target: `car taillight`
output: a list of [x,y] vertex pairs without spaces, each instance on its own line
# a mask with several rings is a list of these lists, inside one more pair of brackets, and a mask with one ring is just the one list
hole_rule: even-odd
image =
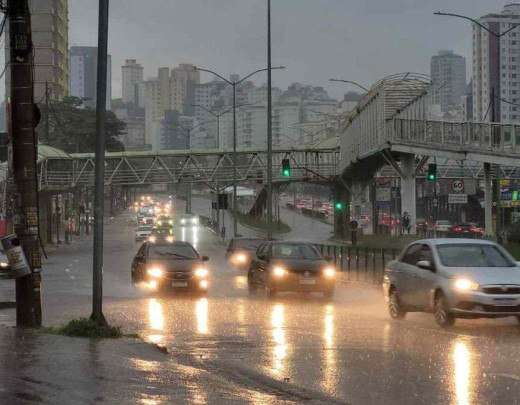
[[462,231],[462,228],[460,227],[455,227],[452,229],[456,232],[458,232]]

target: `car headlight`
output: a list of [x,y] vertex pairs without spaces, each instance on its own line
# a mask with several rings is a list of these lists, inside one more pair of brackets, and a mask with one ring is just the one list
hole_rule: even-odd
[[159,268],[149,268],[151,269],[147,269],[147,274],[152,277],[158,278],[162,277],[164,272]]
[[286,276],[288,272],[286,271],[288,270],[283,267],[279,266],[275,266],[272,271],[274,277],[278,278],[282,278]]
[[198,219],[196,218],[192,218],[191,222],[193,223],[191,224],[197,224],[198,223]]
[[335,277],[336,273],[336,269],[334,267],[330,266],[323,268],[323,275],[327,278],[331,279]]
[[162,226],[162,221],[157,221],[157,224],[160,226]]
[[0,267],[2,268],[6,268],[10,265],[6,262],[0,262]]
[[195,276],[199,278],[205,278],[207,277],[209,273],[208,269],[204,268],[197,268],[195,271]]
[[479,286],[479,284],[471,280],[467,279],[461,279],[456,279],[454,285],[457,290],[462,291],[473,291],[478,290]]
[[243,253],[238,253],[233,256],[232,261],[236,264],[244,264],[247,262],[248,258],[247,254]]
[[174,237],[172,236],[167,236],[166,239],[167,242],[172,243],[174,242]]
[[156,237],[154,236],[150,236],[148,239],[149,242],[154,243],[156,242]]
[[172,225],[173,225],[173,220],[169,220],[169,224]]
[[186,224],[186,219],[182,218],[184,219],[181,219],[181,224],[184,225]]

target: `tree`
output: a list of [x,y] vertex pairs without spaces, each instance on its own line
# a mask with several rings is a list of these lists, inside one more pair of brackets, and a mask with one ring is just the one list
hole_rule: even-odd
[[[49,103],[49,111],[47,111],[46,105],[41,105],[42,118],[37,130],[39,136],[40,142],[57,148],[63,150],[68,153],[81,153],[94,152],[95,148],[96,126],[96,115],[95,110],[85,107],[81,98],[73,97],[66,97],[61,101],[53,101]],[[106,150],[110,152],[123,151],[125,147],[120,140],[120,136],[124,134],[126,124],[117,118],[113,112],[106,111]],[[46,126],[47,114],[49,122],[49,135],[46,134]]]

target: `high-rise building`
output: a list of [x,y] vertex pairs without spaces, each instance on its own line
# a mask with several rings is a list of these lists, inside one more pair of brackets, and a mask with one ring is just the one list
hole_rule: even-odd
[[[69,64],[68,41],[68,0],[29,0],[31,14],[32,36],[34,48],[34,94],[36,102],[42,102],[45,98],[47,82],[50,98],[58,100],[69,94]],[[5,41],[7,47],[9,41]]]
[[[76,97],[84,99],[84,105],[91,108],[95,108],[97,96],[97,47],[73,46],[70,50],[70,95]],[[108,54],[107,69],[107,109],[111,108],[112,93],[111,90],[111,56]]]
[[[494,117],[495,121],[514,122],[520,122],[520,107],[511,104],[520,103],[520,34],[517,30],[513,30],[507,34],[500,37],[491,34],[477,24],[473,24],[473,121],[491,121]],[[520,4],[514,3],[504,6],[502,12],[484,15],[479,19],[479,23],[494,32],[499,33],[504,32],[520,22]],[[495,116],[491,117],[493,111]]]
[[464,57],[449,50],[440,50],[438,54],[431,57],[430,72],[433,85],[433,103],[440,105],[441,112],[446,113],[461,105],[461,97],[465,94],[466,82],[466,62]]
[[136,106],[143,102],[140,100],[140,85],[143,81],[143,66],[137,63],[136,59],[127,59],[122,67],[122,101],[125,103],[132,103]]
[[200,72],[196,70],[194,65],[188,64],[180,64],[179,66],[175,67],[171,70],[171,76],[170,83],[171,87],[170,94],[171,99],[170,104],[173,109],[178,111],[182,114],[191,116],[194,115],[195,91],[196,85],[200,83]]

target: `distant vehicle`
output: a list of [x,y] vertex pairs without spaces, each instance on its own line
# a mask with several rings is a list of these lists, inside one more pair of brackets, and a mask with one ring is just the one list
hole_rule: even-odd
[[142,283],[152,290],[179,290],[206,293],[209,286],[209,271],[205,263],[210,259],[205,256],[201,256],[192,245],[186,242],[175,242],[171,243],[163,242],[157,243],[145,242],[138,251],[132,263],[131,272],[132,282],[135,284]]
[[155,223],[156,227],[173,227],[174,223],[174,219],[167,215],[160,215],[156,217]]
[[450,221],[448,220],[437,220],[434,225],[435,231],[440,232],[449,232],[452,225]]
[[138,225],[153,225],[155,221],[154,217],[150,215],[142,216],[143,215],[138,215],[137,219]]
[[199,218],[197,215],[191,214],[183,214],[178,217],[178,223],[182,226],[188,227],[189,226],[198,226],[199,224]]
[[163,241],[171,243],[175,240],[174,235],[173,228],[167,227],[153,227],[153,228],[148,238],[148,241],[154,243],[159,242],[163,242]]
[[473,223],[464,223],[462,224],[458,224],[451,227],[449,231],[450,236],[469,237],[482,237],[484,234],[484,230]]
[[322,292],[326,298],[330,298],[334,295],[336,274],[335,267],[328,262],[312,243],[298,242],[269,241],[264,243],[257,249],[256,254],[251,263],[248,275],[248,285],[250,293],[254,293],[260,288],[264,288],[270,297],[274,297],[277,293],[286,291],[303,292]]
[[236,238],[230,240],[226,253],[226,257],[233,267],[240,270],[244,270],[249,269],[251,261],[255,254],[257,249],[266,240],[255,238]]
[[151,235],[153,227],[152,225],[141,225],[136,229],[135,234],[135,240],[137,241],[141,241],[146,239]]
[[407,246],[397,260],[391,261],[385,268],[383,287],[391,318],[403,319],[407,312],[433,312],[436,322],[442,327],[452,326],[456,318],[494,318],[514,316],[520,321],[520,267],[506,250],[492,241],[457,238],[422,239]]

